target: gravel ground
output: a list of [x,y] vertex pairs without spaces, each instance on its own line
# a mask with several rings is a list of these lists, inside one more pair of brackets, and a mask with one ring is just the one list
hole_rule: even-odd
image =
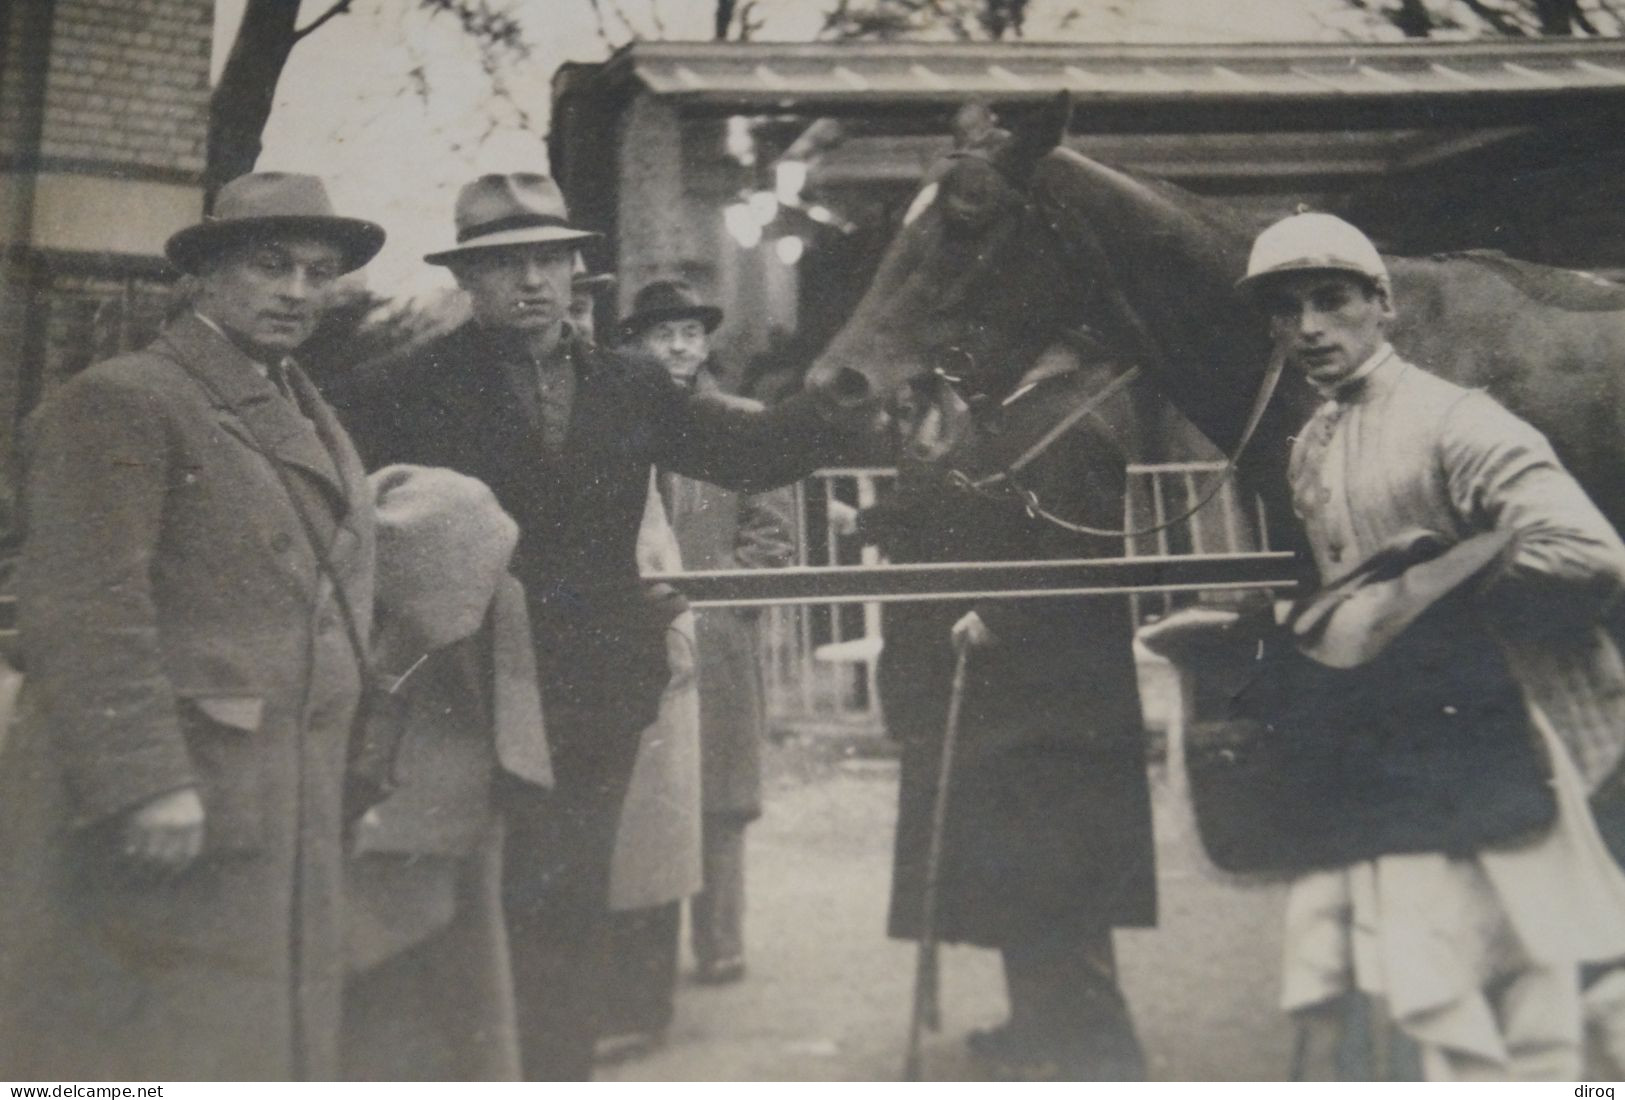
[[[600,1068],[606,1080],[891,1080],[899,1074],[907,1026],[914,958],[913,945],[884,938],[897,779],[895,762],[853,754],[850,747],[816,737],[770,749],[767,813],[749,832],[749,975],[740,985],[716,988],[692,984],[685,960],[675,1023],[664,1046],[638,1059]],[[1158,766],[1152,770],[1157,818],[1161,920],[1157,929],[1118,933],[1125,987],[1157,1080],[1282,1079],[1287,1067],[1290,1032],[1275,1004],[1282,897],[1280,888],[1239,885],[1205,867],[1188,819]],[[926,1077],[941,1080],[976,1079],[961,1049],[965,1031],[1000,1021],[1004,1010],[1002,980],[995,952],[949,947],[942,956],[944,1032],[926,1037]]]

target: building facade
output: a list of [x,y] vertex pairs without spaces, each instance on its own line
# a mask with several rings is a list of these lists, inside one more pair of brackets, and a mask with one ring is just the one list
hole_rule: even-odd
[[162,258],[162,244],[175,229],[197,220],[202,209],[213,12],[213,0],[18,0],[0,6],[0,408],[1,491],[10,498],[16,424],[52,384],[96,359],[145,341],[161,319],[175,274]]

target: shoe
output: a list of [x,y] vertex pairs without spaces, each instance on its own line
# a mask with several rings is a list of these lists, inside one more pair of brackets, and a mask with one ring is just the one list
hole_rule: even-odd
[[662,1047],[667,1039],[667,1032],[663,1029],[655,1032],[642,1032],[608,1036],[599,1039],[595,1045],[594,1058],[596,1063],[606,1065],[622,1064],[647,1056]]
[[734,956],[727,958],[699,963],[695,973],[695,980],[701,984],[716,985],[731,984],[742,980],[747,972],[743,957]]
[[966,1040],[967,1049],[992,1080],[1000,1081],[1049,1081],[1062,1080],[1062,1062],[1027,1030],[1007,1023],[996,1028],[975,1030],[968,1034]]

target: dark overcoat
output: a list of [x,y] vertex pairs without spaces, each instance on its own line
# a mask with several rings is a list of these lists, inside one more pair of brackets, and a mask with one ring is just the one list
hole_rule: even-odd
[[[348,738],[360,687],[359,667],[331,591],[282,482],[250,440],[257,436],[285,467],[366,631],[373,596],[374,542],[371,497],[356,453],[331,412],[300,375],[292,379],[305,416],[216,331],[191,315],[168,327],[151,348],[91,367],[52,395],[31,421],[26,450],[26,538],[18,581],[26,711],[6,743],[0,765],[0,1064],[15,1079],[139,1080],[332,1078],[342,979],[342,788]],[[120,816],[155,797],[187,786],[198,787],[206,812],[204,853],[184,874],[158,885],[129,882],[114,865]]]
[[805,393],[769,407],[721,394],[696,394],[679,387],[653,359],[590,345],[566,335],[578,379],[565,445],[559,454],[547,450],[534,409],[535,372],[520,352],[473,321],[395,364],[385,364],[334,391],[334,399],[371,469],[394,461],[444,466],[486,482],[521,531],[512,570],[527,588],[550,739],[589,727],[593,736],[633,737],[654,719],[667,676],[665,633],[669,615],[646,598],[634,555],[651,465],[749,492],[767,489],[804,477],[839,440],[813,396]]
[[[696,612],[703,812],[751,819],[761,814],[761,746],[765,731],[764,689],[759,659],[758,612],[754,609],[718,608]],[[787,492],[749,495],[684,477],[667,477],[662,485],[685,570],[784,567],[793,555]],[[695,388],[707,393],[718,388],[708,371],[701,370]]]
[[[1009,599],[887,608],[881,671],[882,699],[890,731],[902,742],[902,775],[890,925],[894,937],[916,937],[953,660],[949,629],[965,611],[976,609],[997,640],[971,655],[948,810],[938,909],[938,933],[946,940],[993,946],[1017,944],[1069,928],[1082,931],[1155,923],[1156,895],[1146,756],[1127,598]],[[1045,379],[972,417],[959,408],[950,440],[924,464],[905,465],[896,495],[883,513],[865,519],[894,558],[945,561],[1046,559],[1121,556],[1120,541],[1074,535],[1029,517],[1016,500],[986,500],[947,483],[948,469],[979,475],[1002,470],[1101,380],[1073,369]],[[1058,514],[1109,530],[1122,526],[1125,469],[1133,437],[1126,403],[1117,403],[1084,420],[1023,471],[1022,481]]]

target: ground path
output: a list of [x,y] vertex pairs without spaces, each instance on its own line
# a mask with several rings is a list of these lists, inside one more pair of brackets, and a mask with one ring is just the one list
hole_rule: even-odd
[[[899,1074],[911,989],[914,947],[883,938],[897,781],[895,762],[843,754],[824,740],[792,742],[770,750],[767,813],[749,832],[749,978],[739,985],[717,988],[696,986],[688,978],[687,946],[676,1021],[666,1046],[636,1061],[602,1068],[599,1077],[614,1080],[888,1080]],[[1177,812],[1160,766],[1152,771],[1156,804],[1162,919],[1157,929],[1119,933],[1118,943],[1126,988],[1156,1079],[1280,1079],[1287,1067],[1290,1033],[1276,1005],[1282,896],[1277,887],[1245,887],[1221,878],[1205,867],[1185,815]],[[927,1077],[958,1080],[975,1076],[961,1049],[966,1030],[998,1022],[1004,1010],[1002,980],[994,952],[954,947],[944,952],[943,1033],[927,1038]]]

